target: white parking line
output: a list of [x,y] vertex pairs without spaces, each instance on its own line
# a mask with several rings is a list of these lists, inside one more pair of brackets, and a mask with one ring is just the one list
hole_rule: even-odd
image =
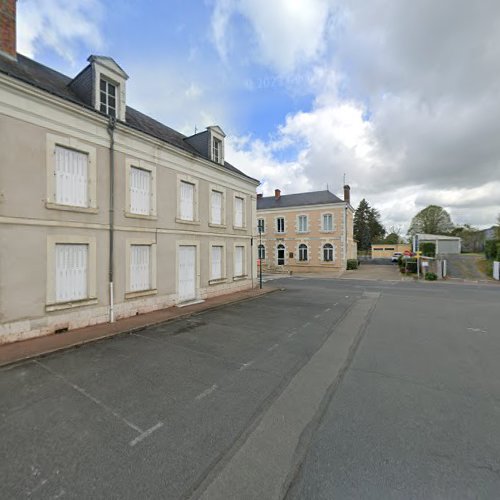
[[163,422],[158,422],[156,425],[148,429],[134,439],[129,443],[132,447],[139,443],[158,429],[162,427],[163,426]]
[[218,388],[217,384],[214,384],[209,388],[204,391],[195,397],[196,400],[200,400],[204,398],[213,392]]

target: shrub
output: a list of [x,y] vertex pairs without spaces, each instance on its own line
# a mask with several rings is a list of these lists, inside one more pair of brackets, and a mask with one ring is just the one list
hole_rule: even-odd
[[422,253],[422,255],[430,257],[435,257],[436,250],[436,246],[435,243],[431,242],[423,242],[419,244],[419,249]]
[[431,272],[427,272],[425,275],[425,280],[433,281],[437,280],[437,275],[435,273]]
[[353,270],[358,269],[358,260],[356,259],[348,259],[347,262],[347,270]]
[[496,240],[486,240],[484,245],[486,258],[489,259],[494,260],[500,258],[500,252],[499,254],[500,246],[500,241]]

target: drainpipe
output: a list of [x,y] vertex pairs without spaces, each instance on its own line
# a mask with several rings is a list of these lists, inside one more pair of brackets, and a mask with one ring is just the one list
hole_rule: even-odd
[[346,202],[344,209],[343,219],[344,231],[344,240],[343,244],[344,256],[344,270],[347,269],[347,214],[348,206]]
[[114,134],[116,123],[115,117],[110,116],[107,129],[110,139],[110,153],[109,162],[110,168],[109,172],[110,176],[109,207],[109,297],[110,301],[109,318],[110,323],[115,322],[114,313],[114,263],[113,259],[114,255]]

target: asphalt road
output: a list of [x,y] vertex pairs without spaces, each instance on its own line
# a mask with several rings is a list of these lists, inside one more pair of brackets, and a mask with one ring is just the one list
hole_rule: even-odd
[[[226,479],[235,475],[248,484],[238,498],[266,498],[258,488],[279,475],[277,465],[291,463],[285,480],[266,496],[276,499],[276,490],[290,499],[341,498],[498,498],[500,490],[500,322],[500,287],[484,285],[449,285],[436,283],[372,282],[293,278],[272,281],[286,290],[182,320],[17,365],[0,371],[0,498],[215,498],[231,486]],[[262,435],[270,442],[269,451],[254,445]],[[286,434],[273,443],[273,424],[277,434],[286,425]],[[277,470],[259,478],[258,470]]]

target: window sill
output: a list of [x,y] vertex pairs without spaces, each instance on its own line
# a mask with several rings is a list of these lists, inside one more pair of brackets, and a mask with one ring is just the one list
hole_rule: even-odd
[[225,229],[228,227],[224,224],[209,223],[208,226],[214,228]]
[[235,230],[242,231],[246,231],[246,226],[234,226],[233,224],[233,229]]
[[85,299],[73,301],[48,304],[45,307],[46,312],[50,312],[68,309],[96,304],[98,303],[98,298],[88,298]]
[[248,278],[248,275],[243,275],[239,276],[235,276],[233,277],[233,281],[237,281],[244,280]]
[[78,212],[92,214],[97,214],[99,210],[97,207],[82,207],[69,205],[65,205],[52,202],[46,202],[45,206],[47,209],[74,212]]
[[144,296],[148,296],[155,295],[158,293],[157,289],[149,289],[151,290],[146,290],[126,292],[125,295],[125,299],[132,299]]
[[215,285],[228,282],[227,281],[227,278],[219,278],[217,279],[213,279],[209,280],[208,284],[211,285]]
[[335,232],[335,229],[329,230],[325,230],[323,229],[318,232],[322,233],[326,233],[330,234]]
[[303,235],[310,234],[310,231],[297,231],[296,234]]
[[133,218],[145,220],[157,220],[157,216],[155,215],[149,215],[139,214],[128,212],[126,211],[124,214],[125,217],[129,218]]
[[286,232],[275,232],[274,234],[277,236],[282,236],[286,235]]
[[191,220],[187,220],[176,217],[175,222],[178,223],[192,225],[200,225],[200,223],[199,221]]

